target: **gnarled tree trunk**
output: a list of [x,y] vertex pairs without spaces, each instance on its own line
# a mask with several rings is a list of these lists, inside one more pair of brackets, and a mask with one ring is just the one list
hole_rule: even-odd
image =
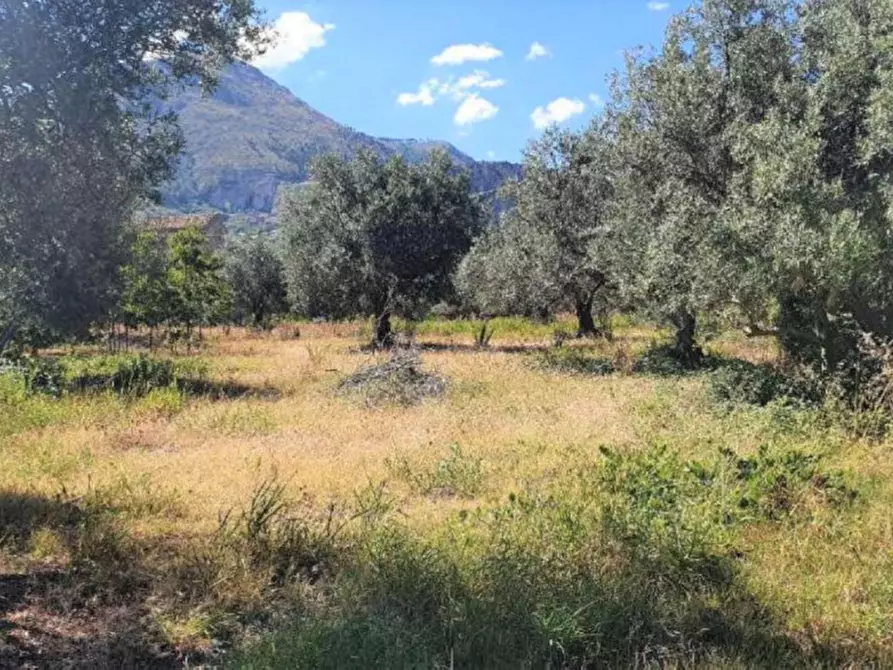
[[696,319],[695,315],[686,310],[681,310],[673,317],[673,322],[677,329],[675,338],[674,351],[677,360],[685,367],[691,369],[699,367],[703,360],[703,350],[696,343],[695,337],[696,333]]
[[373,347],[377,349],[387,349],[393,347],[393,335],[391,325],[391,311],[386,309],[380,313],[375,322],[375,331],[373,337]]
[[575,305],[578,324],[577,337],[586,337],[593,338],[602,335],[595,323],[592,312],[594,299],[591,295],[588,299],[578,299]]

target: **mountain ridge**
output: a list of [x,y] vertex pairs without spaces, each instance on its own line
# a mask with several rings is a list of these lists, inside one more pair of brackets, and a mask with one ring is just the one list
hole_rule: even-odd
[[350,157],[362,149],[370,149],[384,158],[401,155],[411,162],[420,162],[435,146],[445,149],[459,168],[469,169],[475,192],[488,192],[497,188],[507,179],[520,176],[521,166],[510,162],[477,161],[446,141],[374,137],[334,121],[252,66],[240,62],[227,68],[221,75],[218,89],[213,96],[204,97],[196,90],[188,90],[170,102],[169,107],[178,114],[187,145],[175,178],[161,190],[164,206],[184,211],[208,208],[235,214],[248,213],[262,214],[274,212],[280,186],[304,183],[308,180],[311,161],[316,156],[327,153]]

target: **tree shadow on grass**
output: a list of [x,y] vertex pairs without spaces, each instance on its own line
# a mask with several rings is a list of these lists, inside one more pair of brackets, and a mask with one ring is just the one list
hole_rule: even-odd
[[[102,510],[94,509],[76,500],[0,491],[0,545],[7,559],[0,561],[0,668],[32,667],[37,668],[174,668],[182,666],[151,620],[147,599],[150,592],[142,575],[141,551],[127,552],[115,546],[116,537]],[[32,555],[35,532],[52,534],[63,556],[37,558]]]
[[[186,395],[192,397],[202,397],[213,400],[229,400],[241,398],[252,398],[266,400],[277,400],[282,396],[281,391],[272,387],[256,387],[229,380],[225,381],[211,380],[199,377],[179,377],[173,381],[173,385]],[[71,389],[77,393],[95,393],[115,390],[114,377],[107,375],[82,375],[71,381]],[[150,389],[146,388],[125,392],[118,391],[122,395],[138,397],[147,394]],[[165,384],[154,389],[165,388]]]
[[213,400],[227,400],[243,398],[248,398],[273,401],[282,398],[282,392],[276,388],[267,386],[261,387],[256,387],[232,381],[217,381],[198,378],[187,378],[177,380],[177,387],[188,396],[204,397]]
[[346,591],[351,597],[331,614],[306,618],[243,654],[244,663],[268,668],[469,667],[637,668],[654,667],[743,667],[773,670],[786,668],[881,667],[892,659],[888,651],[867,645],[799,643],[747,589],[725,559],[704,570],[682,571],[665,565],[630,563],[604,567],[588,574],[574,574],[540,564],[531,556],[499,546],[476,567],[477,585],[464,580],[452,559],[429,546],[398,545],[346,577]]
[[407,348],[422,352],[439,353],[457,353],[464,354],[487,353],[526,354],[549,349],[548,345],[542,344],[494,345],[481,346],[468,343],[457,343],[429,342],[417,341],[407,346],[394,346],[391,350],[377,348],[370,344],[366,344],[352,348],[350,352],[359,354],[384,353],[391,351],[397,351]]
[[526,354],[541,351],[549,348],[547,345],[539,344],[499,345],[490,344],[485,346],[479,346],[475,344],[455,343],[442,343],[422,342],[417,345],[421,351],[434,352],[465,353],[492,353],[515,354]]

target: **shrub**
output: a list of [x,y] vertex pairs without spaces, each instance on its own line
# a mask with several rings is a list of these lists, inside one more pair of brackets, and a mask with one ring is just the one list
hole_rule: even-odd
[[824,392],[817,383],[810,383],[804,379],[798,379],[784,374],[771,365],[757,365],[740,360],[726,362],[711,374],[708,387],[711,396],[715,401],[736,404],[747,404],[764,406],[776,400],[797,401],[812,404],[820,403]]
[[11,358],[0,358],[0,376],[6,376],[14,380],[18,380],[24,387],[26,393],[30,395],[37,394],[44,394],[57,397],[62,394],[64,387],[62,367],[56,359],[23,357]]
[[446,393],[448,381],[442,376],[426,372],[421,369],[422,362],[419,353],[413,350],[396,350],[387,362],[363,368],[340,381],[339,388],[344,392],[362,397],[369,406],[391,404],[410,406],[417,404],[428,398],[440,397]]
[[698,355],[698,365],[693,368],[690,361],[681,354],[679,348],[671,343],[661,345],[653,345],[638,358],[633,365],[633,371],[637,373],[665,376],[675,376],[688,374],[697,369],[710,369],[716,366],[717,360],[710,356]]
[[181,383],[191,388],[202,388],[207,366],[203,362],[190,359],[175,361],[139,354],[137,355],[124,355],[85,357],[72,357],[65,359],[64,365],[70,388],[79,391],[112,391],[121,395],[136,397],[144,396],[155,390],[169,389],[176,384]]
[[109,381],[110,387],[120,394],[131,395],[144,395],[155,389],[169,387],[174,383],[174,366],[171,361],[154,359],[144,355],[126,358],[120,362]]
[[738,485],[734,493],[736,506],[745,514],[756,514],[759,518],[772,519],[792,513],[799,502],[803,504],[809,496],[818,495],[829,504],[839,506],[853,501],[857,496],[856,491],[847,484],[845,474],[840,471],[823,472],[819,467],[820,457],[797,450],[785,450],[774,454],[764,445],[755,457],[739,458],[730,450],[723,450],[722,454],[733,471]]

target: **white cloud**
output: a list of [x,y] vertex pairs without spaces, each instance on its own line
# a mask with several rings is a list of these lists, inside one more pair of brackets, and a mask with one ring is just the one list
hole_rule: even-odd
[[585,105],[580,99],[570,99],[562,97],[551,102],[544,107],[537,107],[531,115],[534,126],[538,129],[543,129],[553,124],[561,123],[576,115],[581,114],[585,109]]
[[496,156],[496,152],[492,150],[488,150],[487,152],[487,156],[488,160],[495,160]]
[[421,84],[417,93],[402,93],[398,96],[397,101],[401,106],[420,104],[424,106],[429,106],[434,104],[440,85],[437,79],[430,79]]
[[499,88],[505,85],[506,81],[502,79],[491,79],[488,72],[477,70],[471,74],[462,77],[454,84],[447,84],[448,92],[455,96],[464,97],[467,91],[474,88],[488,89]]
[[458,65],[470,61],[488,61],[502,56],[503,52],[490,44],[461,44],[459,45],[453,45],[448,47],[438,55],[432,58],[431,62],[436,65]]
[[667,10],[670,6],[670,2],[665,2],[653,0],[649,2],[647,6],[650,11],[657,12],[663,11]]
[[495,89],[505,85],[506,81],[502,79],[492,79],[487,71],[477,70],[456,80],[452,77],[445,80],[432,78],[422,83],[417,92],[411,92],[401,93],[397,99],[397,103],[402,106],[418,104],[425,106],[431,106],[440,98],[447,96],[460,103],[473,94],[475,89]]
[[487,100],[478,96],[477,94],[472,94],[466,97],[455,113],[454,120],[457,126],[463,126],[472,124],[492,118],[498,113],[499,108]]
[[590,93],[588,97],[589,100],[595,107],[599,108],[604,107],[605,103],[604,99],[599,95],[595,93]]
[[321,24],[314,22],[306,12],[285,12],[277,19],[274,25],[277,39],[274,45],[264,54],[254,60],[254,65],[265,70],[280,70],[295,62],[300,61],[311,49],[323,47],[326,43],[325,34],[336,27],[332,24]]
[[532,43],[532,44],[526,57],[526,60],[530,61],[551,55],[551,52],[543,45],[537,41]]

